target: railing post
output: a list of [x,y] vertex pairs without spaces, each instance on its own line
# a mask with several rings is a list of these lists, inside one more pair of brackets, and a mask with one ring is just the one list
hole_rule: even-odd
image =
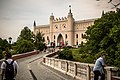
[[50,61],[49,65],[51,66],[51,58],[49,58],[49,63]]
[[55,66],[55,59],[53,59],[53,69]]
[[59,60],[58,64],[58,68],[61,69],[61,60]]
[[52,65],[51,65],[54,69],[54,59],[52,59]]
[[47,65],[51,64],[50,63],[49,58],[47,58]]
[[68,72],[68,62],[66,61],[65,60],[66,64],[65,62],[66,73]]
[[78,64],[74,63],[74,78],[77,74],[77,65]]
[[106,77],[107,75],[107,80],[112,80],[112,73],[111,68],[107,68],[106,70],[107,74]]
[[43,58],[43,62],[46,63],[45,58],[44,56]]
[[49,61],[47,57],[46,58],[46,63],[48,66],[49,62]]
[[87,80],[90,80],[90,74],[91,76],[90,71],[90,67],[91,66],[87,65]]

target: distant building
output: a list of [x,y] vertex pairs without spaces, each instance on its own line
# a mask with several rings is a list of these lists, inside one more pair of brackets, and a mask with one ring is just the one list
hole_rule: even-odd
[[55,43],[55,46],[59,46],[62,45],[60,46],[69,45],[69,46],[78,45],[82,43],[80,42],[84,42],[86,41],[82,38],[85,33],[85,32],[87,29],[87,27],[93,25],[95,20],[97,19],[91,19],[76,21],[75,20],[73,17],[71,10],[71,8],[70,6],[69,12],[67,16],[68,17],[57,18],[55,19],[53,15],[54,14],[51,14],[50,19],[50,24],[46,25],[38,25],[37,27],[35,21],[34,24],[34,34],[38,34],[36,33],[41,32],[44,34],[44,38],[47,45],[51,45],[51,43]]

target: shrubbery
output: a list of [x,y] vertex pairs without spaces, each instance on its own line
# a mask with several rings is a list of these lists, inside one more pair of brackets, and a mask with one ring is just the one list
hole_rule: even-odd
[[63,51],[59,52],[58,57],[59,55],[59,59],[64,59],[69,60],[73,60],[72,51],[68,49],[64,49]]
[[9,46],[10,48],[8,41],[5,39],[0,38],[0,59],[2,59],[4,57],[3,52],[8,50]]
[[[78,53],[84,55],[83,57],[87,57],[85,55],[88,55],[93,56],[94,59],[98,58],[98,54],[103,51],[104,51],[106,56],[106,60],[105,61],[107,65],[120,67],[120,34],[119,36],[120,30],[120,9],[117,9],[116,13],[115,11],[106,12],[108,13],[105,14],[100,18],[94,22],[94,25],[90,26],[86,32],[86,34],[84,38],[88,41],[81,47],[80,48],[79,52],[81,53]],[[85,58],[88,59],[88,58],[89,57]]]

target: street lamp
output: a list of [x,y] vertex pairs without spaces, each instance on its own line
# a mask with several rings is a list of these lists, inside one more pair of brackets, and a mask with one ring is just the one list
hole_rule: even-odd
[[11,37],[7,38],[9,39],[9,43],[11,44],[12,38]]

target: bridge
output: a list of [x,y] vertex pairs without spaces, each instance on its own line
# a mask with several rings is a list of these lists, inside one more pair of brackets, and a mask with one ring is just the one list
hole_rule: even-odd
[[[93,76],[94,76],[92,71],[94,64],[89,64],[76,62],[64,60],[53,58],[52,56],[56,55],[56,52],[51,52],[50,54],[45,52],[40,53],[36,53],[32,52],[33,53],[27,53],[20,55],[15,56],[12,58],[17,59],[17,61],[19,65],[18,71],[18,75],[16,76],[16,80],[93,80]],[[115,77],[114,77],[117,73],[118,69],[114,67],[107,67],[105,68],[106,70],[106,80],[120,80],[120,79],[115,79]]]
[[[12,58],[17,59],[18,65],[19,63],[18,73],[16,77],[16,80],[78,80],[76,79],[75,79],[71,76],[65,74],[52,68],[47,66],[42,63],[43,61],[43,56],[44,56],[49,53],[42,52],[42,53],[31,55],[25,56],[28,54],[23,55],[26,57],[23,57],[20,55],[15,56]],[[1,80],[1,76],[0,75],[0,80]],[[32,53],[27,53],[30,54]]]

